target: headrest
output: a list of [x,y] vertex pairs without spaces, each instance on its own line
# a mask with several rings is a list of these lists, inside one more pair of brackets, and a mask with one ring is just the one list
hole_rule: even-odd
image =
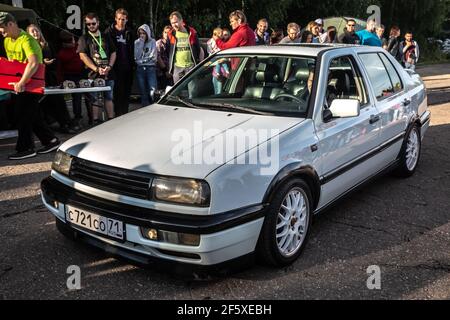
[[333,71],[329,79],[330,79],[328,85],[336,89],[337,92],[347,92],[349,89],[350,85],[350,81],[348,78],[348,76],[345,71],[341,72],[342,71]]
[[265,82],[276,83],[280,82],[280,78],[278,74],[278,69],[275,65],[263,63],[259,63],[256,74],[256,80],[259,82]]
[[310,70],[301,68],[302,69],[298,69],[295,74],[295,79],[299,81],[306,81],[309,77],[309,71]]

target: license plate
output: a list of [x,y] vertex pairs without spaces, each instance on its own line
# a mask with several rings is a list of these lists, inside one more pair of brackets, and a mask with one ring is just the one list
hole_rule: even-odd
[[66,206],[66,219],[69,223],[97,233],[117,239],[124,240],[124,226],[123,222],[98,215],[84,210],[69,206]]

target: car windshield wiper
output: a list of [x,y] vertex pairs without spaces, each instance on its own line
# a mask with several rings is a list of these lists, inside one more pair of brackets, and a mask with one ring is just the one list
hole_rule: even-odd
[[169,95],[168,100],[175,101],[179,102],[186,106],[190,108],[199,109],[203,109],[202,107],[195,105],[190,102],[185,100],[179,96],[170,96]]
[[253,109],[235,105],[226,103],[206,103],[204,104],[200,104],[198,105],[206,106],[217,107],[227,109],[242,111],[247,113],[251,113],[261,115],[273,115],[273,113],[264,112],[255,110]]

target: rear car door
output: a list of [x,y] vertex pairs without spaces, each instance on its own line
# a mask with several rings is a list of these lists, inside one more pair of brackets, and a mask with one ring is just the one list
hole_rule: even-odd
[[376,101],[376,106],[379,111],[378,115],[380,119],[381,127],[380,135],[382,143],[392,142],[402,140],[407,126],[409,110],[407,109],[411,107],[411,101],[399,74],[390,60],[385,54],[381,52],[375,53],[360,53],[359,57],[364,68],[374,93]]

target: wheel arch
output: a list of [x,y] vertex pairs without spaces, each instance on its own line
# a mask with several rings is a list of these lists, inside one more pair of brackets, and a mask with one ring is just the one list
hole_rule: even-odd
[[417,124],[420,129],[422,126],[422,124],[420,116],[418,114],[414,114],[411,119],[407,129],[407,132],[413,125]]
[[263,203],[271,203],[274,196],[276,190],[287,181],[297,178],[301,178],[306,182],[310,189],[313,203],[312,210],[313,211],[317,208],[320,198],[321,190],[320,179],[315,169],[311,166],[307,165],[303,165],[300,163],[292,163],[283,168],[279,172],[274,178],[270,184],[264,196]]

